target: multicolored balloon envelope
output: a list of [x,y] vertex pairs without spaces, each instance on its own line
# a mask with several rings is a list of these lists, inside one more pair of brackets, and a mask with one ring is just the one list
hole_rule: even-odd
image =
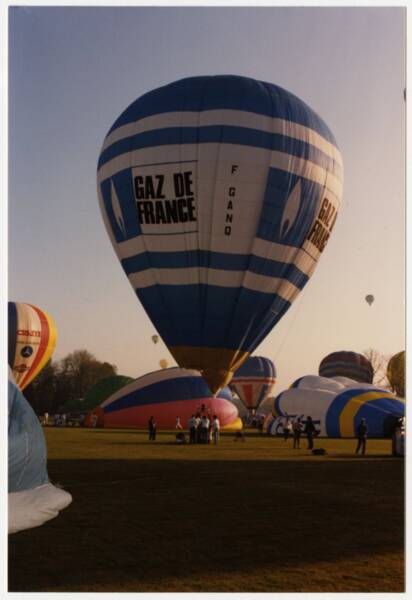
[[235,406],[230,402],[231,394],[229,388],[223,388],[214,398],[199,372],[175,367],[147,374],[121,389],[101,404],[103,427],[112,427],[145,428],[151,415],[155,417],[158,429],[174,429],[177,416],[185,428],[188,420],[193,414],[204,412],[218,416],[222,427],[234,423],[238,417],[238,412]]
[[392,356],[388,363],[387,368],[387,377],[392,389],[393,389],[398,396],[405,397],[405,351],[402,351]]
[[364,355],[350,351],[334,352],[326,356],[321,362],[319,366],[319,375],[323,377],[335,377],[340,376],[349,378],[359,382],[368,383],[372,383],[374,372],[372,364]]
[[50,359],[55,348],[57,333],[53,320],[48,314],[37,307],[29,304],[8,302],[8,363],[12,369],[14,378],[20,389],[24,389],[40,372]]
[[[405,413],[405,402],[387,391],[370,384],[361,383],[343,377],[331,378],[316,376],[306,376],[301,378],[289,389],[276,396],[274,403],[274,416],[282,420],[287,416],[292,420],[299,417],[304,421],[309,414],[314,421],[322,436],[337,438],[354,437],[361,418],[365,418],[368,426],[368,437],[377,438],[389,437],[398,418],[403,417]],[[271,425],[276,428],[276,421]]]
[[343,175],[342,159],[334,137],[324,122],[300,99],[276,85],[241,76],[220,75],[187,78],[151,91],[135,101],[117,119],[105,138],[98,162],[98,194],[104,222],[123,269],[152,322],[180,366],[201,371],[213,393],[227,384],[235,372],[283,316],[311,276],[332,232],[341,200]]
[[275,366],[270,359],[263,357],[250,357],[235,373],[231,382],[231,386],[248,409],[257,409],[271,392],[276,381],[276,371]]
[[13,378],[10,370],[8,384],[8,517],[9,521],[8,532],[12,533],[29,528],[36,527],[53,518],[72,501],[71,495],[62,489],[50,483],[47,472],[47,452],[45,438],[38,418],[18,387]]

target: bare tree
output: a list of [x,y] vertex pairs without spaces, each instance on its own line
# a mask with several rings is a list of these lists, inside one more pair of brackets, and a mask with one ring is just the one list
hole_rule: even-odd
[[372,366],[374,375],[373,376],[373,384],[374,384],[387,389],[391,389],[391,387],[387,377],[387,365],[390,357],[388,357],[379,352],[378,350],[371,348],[363,351],[363,355],[369,360]]

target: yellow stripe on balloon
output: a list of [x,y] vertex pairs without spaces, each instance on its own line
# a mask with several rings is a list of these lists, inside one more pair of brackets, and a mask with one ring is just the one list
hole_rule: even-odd
[[365,403],[386,397],[392,399],[394,398],[393,394],[386,392],[376,392],[372,391],[352,397],[347,403],[340,414],[339,425],[340,433],[341,437],[350,437],[355,436],[356,433],[354,429],[354,419],[356,415]]

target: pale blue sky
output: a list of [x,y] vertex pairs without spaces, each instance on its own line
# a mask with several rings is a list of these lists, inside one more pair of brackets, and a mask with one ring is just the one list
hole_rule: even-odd
[[[272,358],[278,369],[277,393],[301,375],[316,373],[320,360],[330,351],[374,348],[388,356],[404,348],[405,142],[405,8],[358,7],[316,8],[131,7],[127,8],[11,7],[9,15],[9,298],[15,301],[32,303],[51,313],[59,330],[55,360],[78,348],[87,348],[100,359],[117,364],[119,372],[135,377],[157,368],[159,358],[170,356],[161,342],[154,347],[149,338],[155,333],[118,262],[101,220],[96,193],[96,164],[103,138],[117,116],[136,98],[153,88],[190,75],[236,73],[275,83],[298,95],[322,117],[334,134],[342,152],[345,170],[343,203],[334,232],[316,272],[289,312],[254,353]],[[376,301],[370,308],[363,299],[370,292]]]

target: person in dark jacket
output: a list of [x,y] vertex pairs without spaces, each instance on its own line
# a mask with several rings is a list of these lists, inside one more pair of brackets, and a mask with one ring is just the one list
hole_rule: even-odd
[[148,421],[149,436],[149,440],[153,440],[153,442],[156,438],[156,421],[154,417],[152,415]]
[[356,453],[358,453],[360,449],[362,454],[365,454],[366,446],[366,441],[368,429],[365,418],[362,418],[360,423],[357,428],[356,432],[358,443],[357,442]]
[[316,429],[311,416],[308,416],[306,420],[304,431],[307,437],[307,442],[308,444],[307,449],[313,449],[313,438],[316,433]]

